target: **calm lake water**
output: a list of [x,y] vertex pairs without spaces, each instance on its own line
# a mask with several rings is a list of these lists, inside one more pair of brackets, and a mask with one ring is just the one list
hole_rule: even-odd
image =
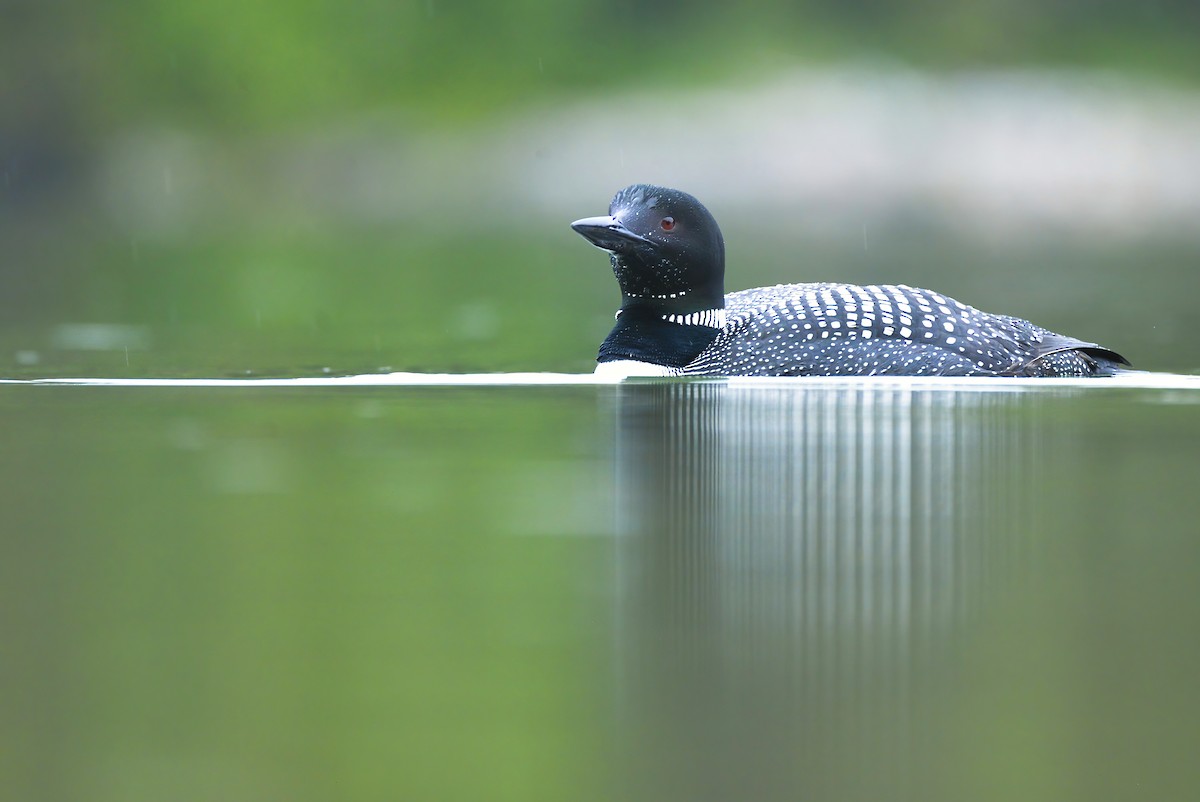
[[1074,800],[1187,798],[1200,784],[1200,484],[1200,379],[1114,383],[899,381],[673,381],[602,385],[552,376],[535,385],[428,386],[322,382],[245,386],[0,386],[5,436],[0,491],[5,516],[0,544],[0,770],[7,798],[112,800],[269,799],[654,800],[757,799]]

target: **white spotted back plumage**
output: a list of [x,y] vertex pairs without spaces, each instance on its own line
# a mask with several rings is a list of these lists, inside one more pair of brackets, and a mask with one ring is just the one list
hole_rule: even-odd
[[931,291],[900,285],[856,285],[825,283],[768,286],[726,295],[727,322],[714,342],[682,370],[689,374],[754,375],[1029,375],[1085,376],[1095,373],[1095,360],[1076,349],[1096,346],[1056,334],[1021,319],[990,314]]

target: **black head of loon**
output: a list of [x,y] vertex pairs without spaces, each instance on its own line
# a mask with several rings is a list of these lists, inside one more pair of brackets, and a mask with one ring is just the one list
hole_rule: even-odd
[[724,241],[718,224],[708,211],[695,197],[682,191],[638,183],[621,190],[612,199],[608,216],[585,218],[572,223],[572,228],[598,247],[610,253],[612,268],[622,293],[622,308],[647,307],[669,314],[685,315],[689,313],[720,309],[724,307]]

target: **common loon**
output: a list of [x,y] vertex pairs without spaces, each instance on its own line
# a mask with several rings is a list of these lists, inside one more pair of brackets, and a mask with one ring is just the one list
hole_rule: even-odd
[[571,227],[609,255],[623,297],[614,327],[599,349],[597,373],[614,377],[700,375],[753,376],[910,375],[1080,377],[1110,375],[1128,362],[1124,357],[1102,346],[1055,333],[1018,318],[986,313],[935,292],[902,285],[858,285],[831,283],[785,284],[724,294],[724,240],[715,219],[697,199],[682,191],[639,183],[618,191],[610,204],[609,215],[576,220]]

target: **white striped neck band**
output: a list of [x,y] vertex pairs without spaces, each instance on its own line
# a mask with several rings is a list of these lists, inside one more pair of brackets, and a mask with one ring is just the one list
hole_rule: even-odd
[[684,314],[669,314],[661,316],[664,321],[680,325],[696,325],[714,328],[723,328],[727,321],[727,314],[725,309],[710,309]]

